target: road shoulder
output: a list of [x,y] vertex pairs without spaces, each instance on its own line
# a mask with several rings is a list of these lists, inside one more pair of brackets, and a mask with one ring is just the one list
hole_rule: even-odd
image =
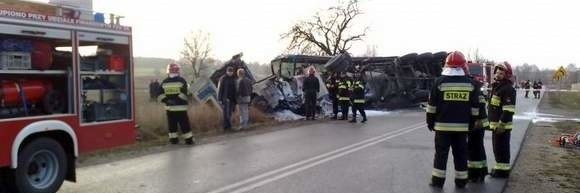
[[[526,136],[525,141],[505,191],[509,193],[545,193],[549,192],[568,193],[580,193],[580,150],[576,149],[569,149],[558,147],[556,140],[562,133],[569,133],[573,134],[580,131],[580,123],[569,121],[559,121],[547,122],[544,121],[531,124]],[[563,96],[558,93],[547,93],[540,104],[541,113],[570,117],[573,115],[578,115],[578,107],[574,108],[580,101],[580,93],[576,96],[569,95]],[[564,106],[562,103],[569,104]]]

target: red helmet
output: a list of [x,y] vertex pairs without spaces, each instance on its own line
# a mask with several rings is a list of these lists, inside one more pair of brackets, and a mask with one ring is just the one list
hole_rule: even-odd
[[178,64],[172,63],[170,64],[168,64],[166,70],[167,74],[179,74],[180,72],[180,66]]
[[506,61],[505,61],[501,63],[496,65],[494,69],[494,74],[498,69],[505,72],[505,79],[511,80],[510,79],[512,78],[513,74],[512,68],[510,64]]
[[455,52],[452,52],[447,56],[445,64],[445,67],[454,68],[463,68],[466,64],[466,60],[464,56],[461,52],[457,51],[453,51]]

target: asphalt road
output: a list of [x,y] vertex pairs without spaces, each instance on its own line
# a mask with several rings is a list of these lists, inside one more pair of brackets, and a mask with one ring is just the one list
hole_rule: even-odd
[[[147,193],[240,193],[244,192],[261,193],[358,193],[441,192],[427,186],[430,177],[434,152],[433,141],[434,133],[428,131],[424,124],[425,114],[418,110],[408,110],[374,116],[365,124],[353,124],[342,121],[322,123],[271,132],[252,136],[230,139],[225,141],[188,148],[177,148],[172,151],[78,169],[78,183],[66,183],[59,192],[68,193],[128,193],[132,192]],[[526,130],[539,101],[532,99],[524,99],[520,94],[517,103],[517,117],[512,134],[512,160],[518,152]],[[471,185],[465,190],[456,190],[453,183],[453,170],[448,170],[448,179],[443,192],[501,192],[505,184],[505,180],[489,179],[482,185]],[[490,168],[493,161],[490,133],[486,133],[486,144]],[[453,168],[451,160],[448,168]]]

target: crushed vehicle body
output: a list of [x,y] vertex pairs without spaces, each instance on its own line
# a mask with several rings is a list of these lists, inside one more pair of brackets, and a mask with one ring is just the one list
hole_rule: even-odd
[[[288,110],[300,115],[304,115],[302,88],[302,81],[305,77],[307,68],[312,65],[317,71],[316,75],[319,79],[321,87],[318,97],[319,111],[328,116],[331,112],[331,103],[324,82],[333,73],[345,72],[351,76],[354,71],[354,65],[361,65],[364,79],[366,83],[365,97],[368,109],[394,109],[415,107],[427,101],[430,89],[435,78],[441,74],[447,52],[440,52],[436,53],[427,53],[419,54],[413,53],[402,56],[382,57],[352,57],[346,53],[335,56],[286,55],[280,56],[270,62],[271,75],[263,79],[254,81],[252,100],[253,106],[267,113]],[[226,67],[232,67],[236,70],[240,68],[246,69],[248,78],[255,80],[245,63],[236,55],[221,68],[212,74],[211,79],[216,86],[220,77],[224,75]]]
[[[301,85],[301,81],[304,77],[306,68],[313,65],[317,70],[317,74],[322,86],[327,78],[333,73],[344,72],[351,75],[354,71],[354,65],[361,64],[366,85],[365,96],[368,108],[375,109],[394,109],[418,106],[422,102],[427,101],[429,91],[435,78],[440,75],[447,52],[439,52],[437,53],[409,54],[399,57],[351,57],[345,53],[332,57],[324,56],[290,55],[280,56],[271,61],[272,75],[264,79],[255,82],[253,98],[253,105],[267,112],[271,112],[288,109],[297,114],[303,114]],[[326,88],[323,85],[318,97],[321,111],[325,114],[330,114],[330,102]]]

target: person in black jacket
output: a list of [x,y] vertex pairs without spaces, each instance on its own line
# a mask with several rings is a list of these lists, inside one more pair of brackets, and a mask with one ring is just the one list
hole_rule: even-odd
[[336,73],[332,73],[328,79],[326,81],[326,86],[329,93],[329,98],[331,101],[332,102],[333,116],[331,119],[336,120],[338,115],[338,105],[339,105],[337,93],[338,85],[339,81],[338,81]]
[[178,144],[179,140],[177,131],[179,126],[183,134],[182,136],[185,140],[186,144],[190,145],[194,144],[193,134],[192,134],[187,111],[188,109],[188,94],[189,94],[187,82],[179,75],[180,67],[176,64],[169,64],[167,68],[168,77],[161,82],[159,93],[158,100],[166,105],[165,106],[167,113],[169,129],[169,138],[171,144]]
[[525,98],[529,98],[529,94],[531,86],[530,80],[527,80],[524,84],[525,94]]
[[535,89],[534,89],[535,91],[534,96],[535,94],[535,99],[540,99],[541,97],[541,92],[543,85],[542,85],[543,83],[542,82],[538,80],[537,83],[537,85]]
[[495,81],[492,85],[492,89],[490,93],[490,98],[488,108],[490,128],[493,132],[492,142],[496,163],[491,172],[491,177],[502,178],[508,178],[511,170],[510,161],[510,141],[513,118],[516,108],[516,91],[511,80],[513,73],[510,63],[504,62],[495,66],[494,71],[495,77]]
[[237,93],[236,86],[236,78],[234,75],[234,68],[229,66],[226,70],[226,75],[222,76],[218,84],[218,100],[222,106],[223,116],[223,126],[225,131],[232,131],[232,126],[231,121],[232,113],[234,112],[236,104]]
[[[479,116],[476,121],[472,130],[469,131],[468,138],[468,176],[470,181],[476,183],[480,183],[484,182],[485,176],[488,174],[487,159],[484,143],[485,130],[489,128],[489,122],[487,118],[486,105],[486,101],[485,97],[482,92],[480,92],[478,97],[479,101]],[[483,83],[474,79],[470,76],[469,69],[469,65],[466,65],[464,69],[468,77],[472,79],[473,85],[475,86],[475,90],[480,90],[483,85]]]
[[355,70],[353,74],[353,81],[351,86],[350,89],[352,93],[351,97],[353,118],[350,122],[352,123],[356,123],[357,111],[361,113],[362,119],[362,123],[365,123],[367,120],[365,109],[365,83],[363,74],[365,73],[361,69],[360,65],[356,65]]
[[350,104],[350,98],[351,94],[350,89],[352,82],[345,72],[341,72],[339,81],[338,86],[338,95],[337,93],[339,104],[341,108],[342,118],[341,116],[340,120],[347,120],[348,116],[348,112]]
[[472,80],[466,77],[463,69],[466,64],[465,58],[461,52],[456,51],[451,53],[447,56],[442,76],[436,79],[431,91],[428,102],[426,118],[427,126],[430,131],[435,131],[435,154],[431,181],[430,185],[439,188],[443,187],[446,177],[446,171],[449,149],[451,147],[453,155],[455,170],[455,185],[459,188],[464,188],[468,182],[467,161],[467,137],[476,120],[479,115],[479,108],[478,92],[473,84]]
[[303,92],[305,97],[305,104],[304,102],[306,120],[315,120],[316,108],[316,102],[318,93],[320,90],[320,84],[319,80],[316,76],[315,74],[316,72],[314,67],[309,67],[308,70],[308,75],[304,81],[303,84]]
[[538,91],[537,93],[538,89],[538,83],[539,82],[535,81],[533,83],[532,89],[533,87],[533,91],[534,99],[537,99],[538,97]]

